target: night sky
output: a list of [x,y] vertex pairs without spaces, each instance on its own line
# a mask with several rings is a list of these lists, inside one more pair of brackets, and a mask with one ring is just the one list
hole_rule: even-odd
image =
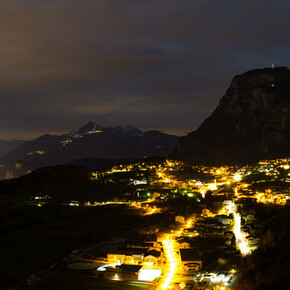
[[88,121],[93,121],[103,126],[132,125],[144,130],[157,129],[170,133],[182,135],[197,128],[201,123],[215,108],[228,87],[233,76],[251,69],[269,67],[272,63],[285,66],[290,65],[290,1],[244,0],[98,0],[0,0],[0,139],[31,139],[46,133],[60,133],[79,128]]

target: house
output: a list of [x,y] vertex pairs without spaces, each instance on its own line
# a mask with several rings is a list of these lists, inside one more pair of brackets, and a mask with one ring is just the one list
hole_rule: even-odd
[[116,263],[120,264],[124,262],[125,262],[126,255],[125,254],[114,252],[116,253],[109,253],[107,254],[107,258],[108,262],[112,263]]
[[189,237],[195,236],[199,235],[198,234],[197,230],[193,228],[185,228],[182,233],[184,234],[182,235],[191,236]]
[[232,238],[228,237],[225,237],[224,241],[225,245],[230,246],[232,243]]
[[160,251],[152,250],[153,251],[148,251],[144,258],[144,265],[148,265],[151,266],[159,264],[161,260],[161,253]]
[[123,265],[121,265],[114,267],[107,267],[105,272],[104,277],[105,279],[116,280],[129,280],[138,281],[140,271],[142,267],[143,266],[122,264]]
[[259,242],[259,238],[255,238],[251,236],[250,235],[247,239],[248,245],[253,246],[257,246]]
[[254,222],[255,218],[254,214],[251,213],[249,214],[245,217],[246,224],[252,224]]
[[175,218],[175,222],[177,223],[184,224],[185,222],[185,217],[178,215],[180,216],[176,216]]
[[204,226],[206,228],[214,228],[218,222],[219,221],[215,218],[209,217],[211,218],[206,218],[203,222],[199,222],[198,224]]
[[190,244],[189,243],[184,241],[184,242],[179,243],[179,248],[183,248],[181,249],[186,248],[190,248]]
[[229,206],[232,206],[233,205],[233,201],[231,200],[224,200],[223,202],[223,206],[227,206],[225,207]]
[[196,223],[197,223],[201,222],[205,220],[205,218],[201,216],[197,216],[195,219]]
[[226,215],[219,215],[218,217],[218,221],[223,224],[225,225],[229,225],[233,223],[233,219],[230,217]]
[[225,231],[223,237],[224,237],[224,241],[225,245],[230,246],[232,243],[234,238],[234,234],[232,232],[228,231]]
[[224,238],[232,238],[234,235],[234,233],[230,231],[225,231],[223,235],[224,235]]
[[200,271],[202,268],[202,260],[197,249],[195,248],[189,248],[185,249],[180,249],[180,260],[182,267],[182,269],[186,272],[191,272]]
[[186,248],[190,248],[190,243],[188,242],[183,238],[179,239],[178,238],[177,243],[179,248],[182,249]]
[[207,216],[211,214],[210,210],[209,210],[205,208],[205,209],[202,210],[202,214],[203,216]]
[[245,237],[247,237],[251,235],[251,227],[250,226],[246,226],[242,228],[243,233]]

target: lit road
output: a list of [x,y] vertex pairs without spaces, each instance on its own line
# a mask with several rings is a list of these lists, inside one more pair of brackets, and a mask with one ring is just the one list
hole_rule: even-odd
[[242,255],[245,256],[249,254],[251,252],[244,238],[245,236],[243,232],[241,230],[241,218],[239,213],[237,213],[230,208],[230,212],[233,213],[234,217],[234,234],[236,239],[236,243]]
[[176,259],[173,247],[173,242],[168,235],[167,239],[163,240],[162,244],[163,244],[164,251],[167,261],[166,263],[167,265],[165,277],[162,279],[161,284],[158,288],[159,289],[167,289],[169,285],[173,279],[175,273],[177,268],[177,259]]

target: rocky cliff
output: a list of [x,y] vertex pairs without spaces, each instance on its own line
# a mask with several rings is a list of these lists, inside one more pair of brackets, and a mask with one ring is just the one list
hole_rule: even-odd
[[197,130],[180,139],[179,144],[171,156],[175,158],[199,163],[217,165],[228,164],[249,163],[264,159],[286,157],[290,157],[290,70],[285,67],[252,70],[234,77],[228,89],[211,116],[207,118]]

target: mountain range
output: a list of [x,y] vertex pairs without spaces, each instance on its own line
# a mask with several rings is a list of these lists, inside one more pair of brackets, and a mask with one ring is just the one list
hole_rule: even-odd
[[177,159],[191,161],[197,164],[214,165],[252,163],[264,159],[284,158],[290,156],[290,70],[285,67],[279,67],[275,68],[256,69],[234,77],[226,93],[222,98],[214,112],[206,119],[196,131],[190,133],[186,136],[181,138],[171,157]]
[[100,162],[104,159],[130,159],[134,160],[150,156],[168,156],[177,144],[179,137],[167,134],[157,131],[151,131],[143,132],[136,128],[130,126],[124,127],[103,127],[92,122],[89,122],[79,129],[62,135],[51,135],[47,134],[33,140],[24,143],[16,149],[2,157],[0,161],[1,166],[0,171],[1,178],[6,178],[17,177],[37,168],[59,164],[65,164],[77,159],[97,158]]
[[[168,156],[173,159],[188,161],[198,164],[212,165],[237,164],[253,163],[263,159],[270,159],[290,157],[290,70],[286,67],[278,67],[252,70],[235,76],[225,94],[214,111],[201,125],[198,129],[181,138],[156,131],[143,132],[136,128],[130,126],[124,127],[103,127],[94,123],[90,122],[79,129],[62,135],[44,135],[34,140],[23,143],[19,147],[3,156],[0,160],[0,178],[6,178],[17,177],[40,167],[61,164],[67,164],[83,165],[91,169],[118,164],[120,162],[133,162],[141,158],[151,156]],[[0,153],[7,150],[7,143],[0,142]]]

